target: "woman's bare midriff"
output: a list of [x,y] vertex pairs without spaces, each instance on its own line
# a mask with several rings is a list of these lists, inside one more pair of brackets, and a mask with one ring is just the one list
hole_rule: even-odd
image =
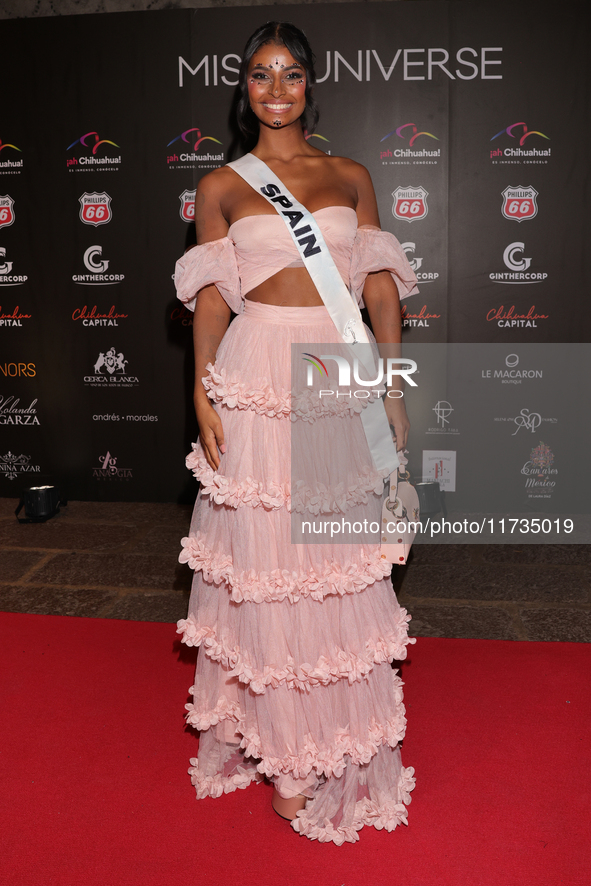
[[277,306],[294,307],[305,307],[322,306],[323,302],[318,293],[306,269],[302,268],[288,268],[277,273],[246,294],[246,300]]

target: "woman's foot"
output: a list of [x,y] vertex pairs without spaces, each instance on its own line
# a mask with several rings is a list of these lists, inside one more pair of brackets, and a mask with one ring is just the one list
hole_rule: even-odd
[[305,808],[307,798],[302,795],[297,795],[292,798],[286,799],[282,797],[274,787],[272,799],[272,808],[278,815],[287,820],[292,821],[297,817],[297,812]]

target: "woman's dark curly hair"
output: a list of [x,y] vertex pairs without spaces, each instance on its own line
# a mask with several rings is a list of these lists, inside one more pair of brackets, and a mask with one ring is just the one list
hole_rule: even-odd
[[247,41],[243,54],[239,75],[239,91],[240,95],[237,107],[237,121],[242,134],[247,137],[258,133],[259,122],[250,106],[248,92],[247,77],[248,67],[253,56],[261,47],[268,44],[283,45],[298,63],[302,65],[306,73],[306,108],[300,119],[304,130],[309,134],[313,133],[319,118],[319,109],[313,97],[313,88],[316,78],[314,66],[315,58],[305,34],[292,23],[272,21],[260,26]]

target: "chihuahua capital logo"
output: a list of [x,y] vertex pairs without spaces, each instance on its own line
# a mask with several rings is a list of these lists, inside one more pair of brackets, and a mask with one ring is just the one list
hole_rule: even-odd
[[[406,123],[391,131],[380,139],[380,144],[394,136],[406,143],[402,146],[396,147],[397,142],[393,143],[381,150],[380,159],[388,162],[387,158],[397,158],[393,162],[401,162],[428,163],[437,164],[437,159],[441,154],[441,149],[424,141],[425,137],[439,142],[438,136],[424,130],[420,131],[415,123]],[[422,137],[421,146],[415,147],[415,142]]]
[[[490,157],[494,163],[530,164],[534,163],[541,164],[547,164],[551,157],[551,148],[539,140],[550,141],[549,137],[539,130],[529,129],[525,122],[521,121],[511,125],[492,136],[489,142],[495,142],[495,145],[490,147]],[[499,147],[503,142],[502,136],[506,136],[511,140],[508,145],[505,138],[505,147]]]

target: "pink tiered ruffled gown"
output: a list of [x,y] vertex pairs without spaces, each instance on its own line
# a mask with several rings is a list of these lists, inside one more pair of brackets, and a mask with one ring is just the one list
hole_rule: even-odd
[[[340,341],[326,308],[288,308],[243,301],[241,294],[257,285],[257,274],[271,275],[297,258],[278,217],[256,216],[257,223],[232,226],[228,237],[191,250],[177,265],[176,280],[180,298],[191,308],[197,290],[214,282],[237,316],[231,323],[204,384],[222,420],[227,448],[216,473],[208,465],[198,442],[186,462],[202,485],[180,559],[195,570],[188,616],[177,625],[185,644],[200,647],[187,721],[200,732],[198,753],[189,770],[198,797],[217,797],[268,777],[285,798],[303,793],[310,800],[292,823],[293,830],[318,841],[354,842],[364,824],[389,830],[407,821],[406,807],[414,784],[413,769],[402,767],[399,745],[406,729],[401,682],[390,662],[406,657],[408,615],[398,604],[390,580],[391,565],[381,558],[378,544],[291,544],[291,513],[353,514],[380,521],[383,479],[374,469],[359,417],[360,401],[322,407],[308,395],[292,396],[290,349],[292,343],[316,344]],[[388,268],[403,296],[414,291],[415,278],[395,237],[372,229],[356,229],[356,217],[328,209],[315,214],[340,271],[359,298],[368,272]],[[293,422],[303,429],[315,424],[315,451],[307,456],[299,446],[297,456],[304,468],[309,457],[312,475],[329,481],[291,496],[291,453]],[[252,243],[255,226],[262,240]],[[272,241],[273,251],[262,247]]]

